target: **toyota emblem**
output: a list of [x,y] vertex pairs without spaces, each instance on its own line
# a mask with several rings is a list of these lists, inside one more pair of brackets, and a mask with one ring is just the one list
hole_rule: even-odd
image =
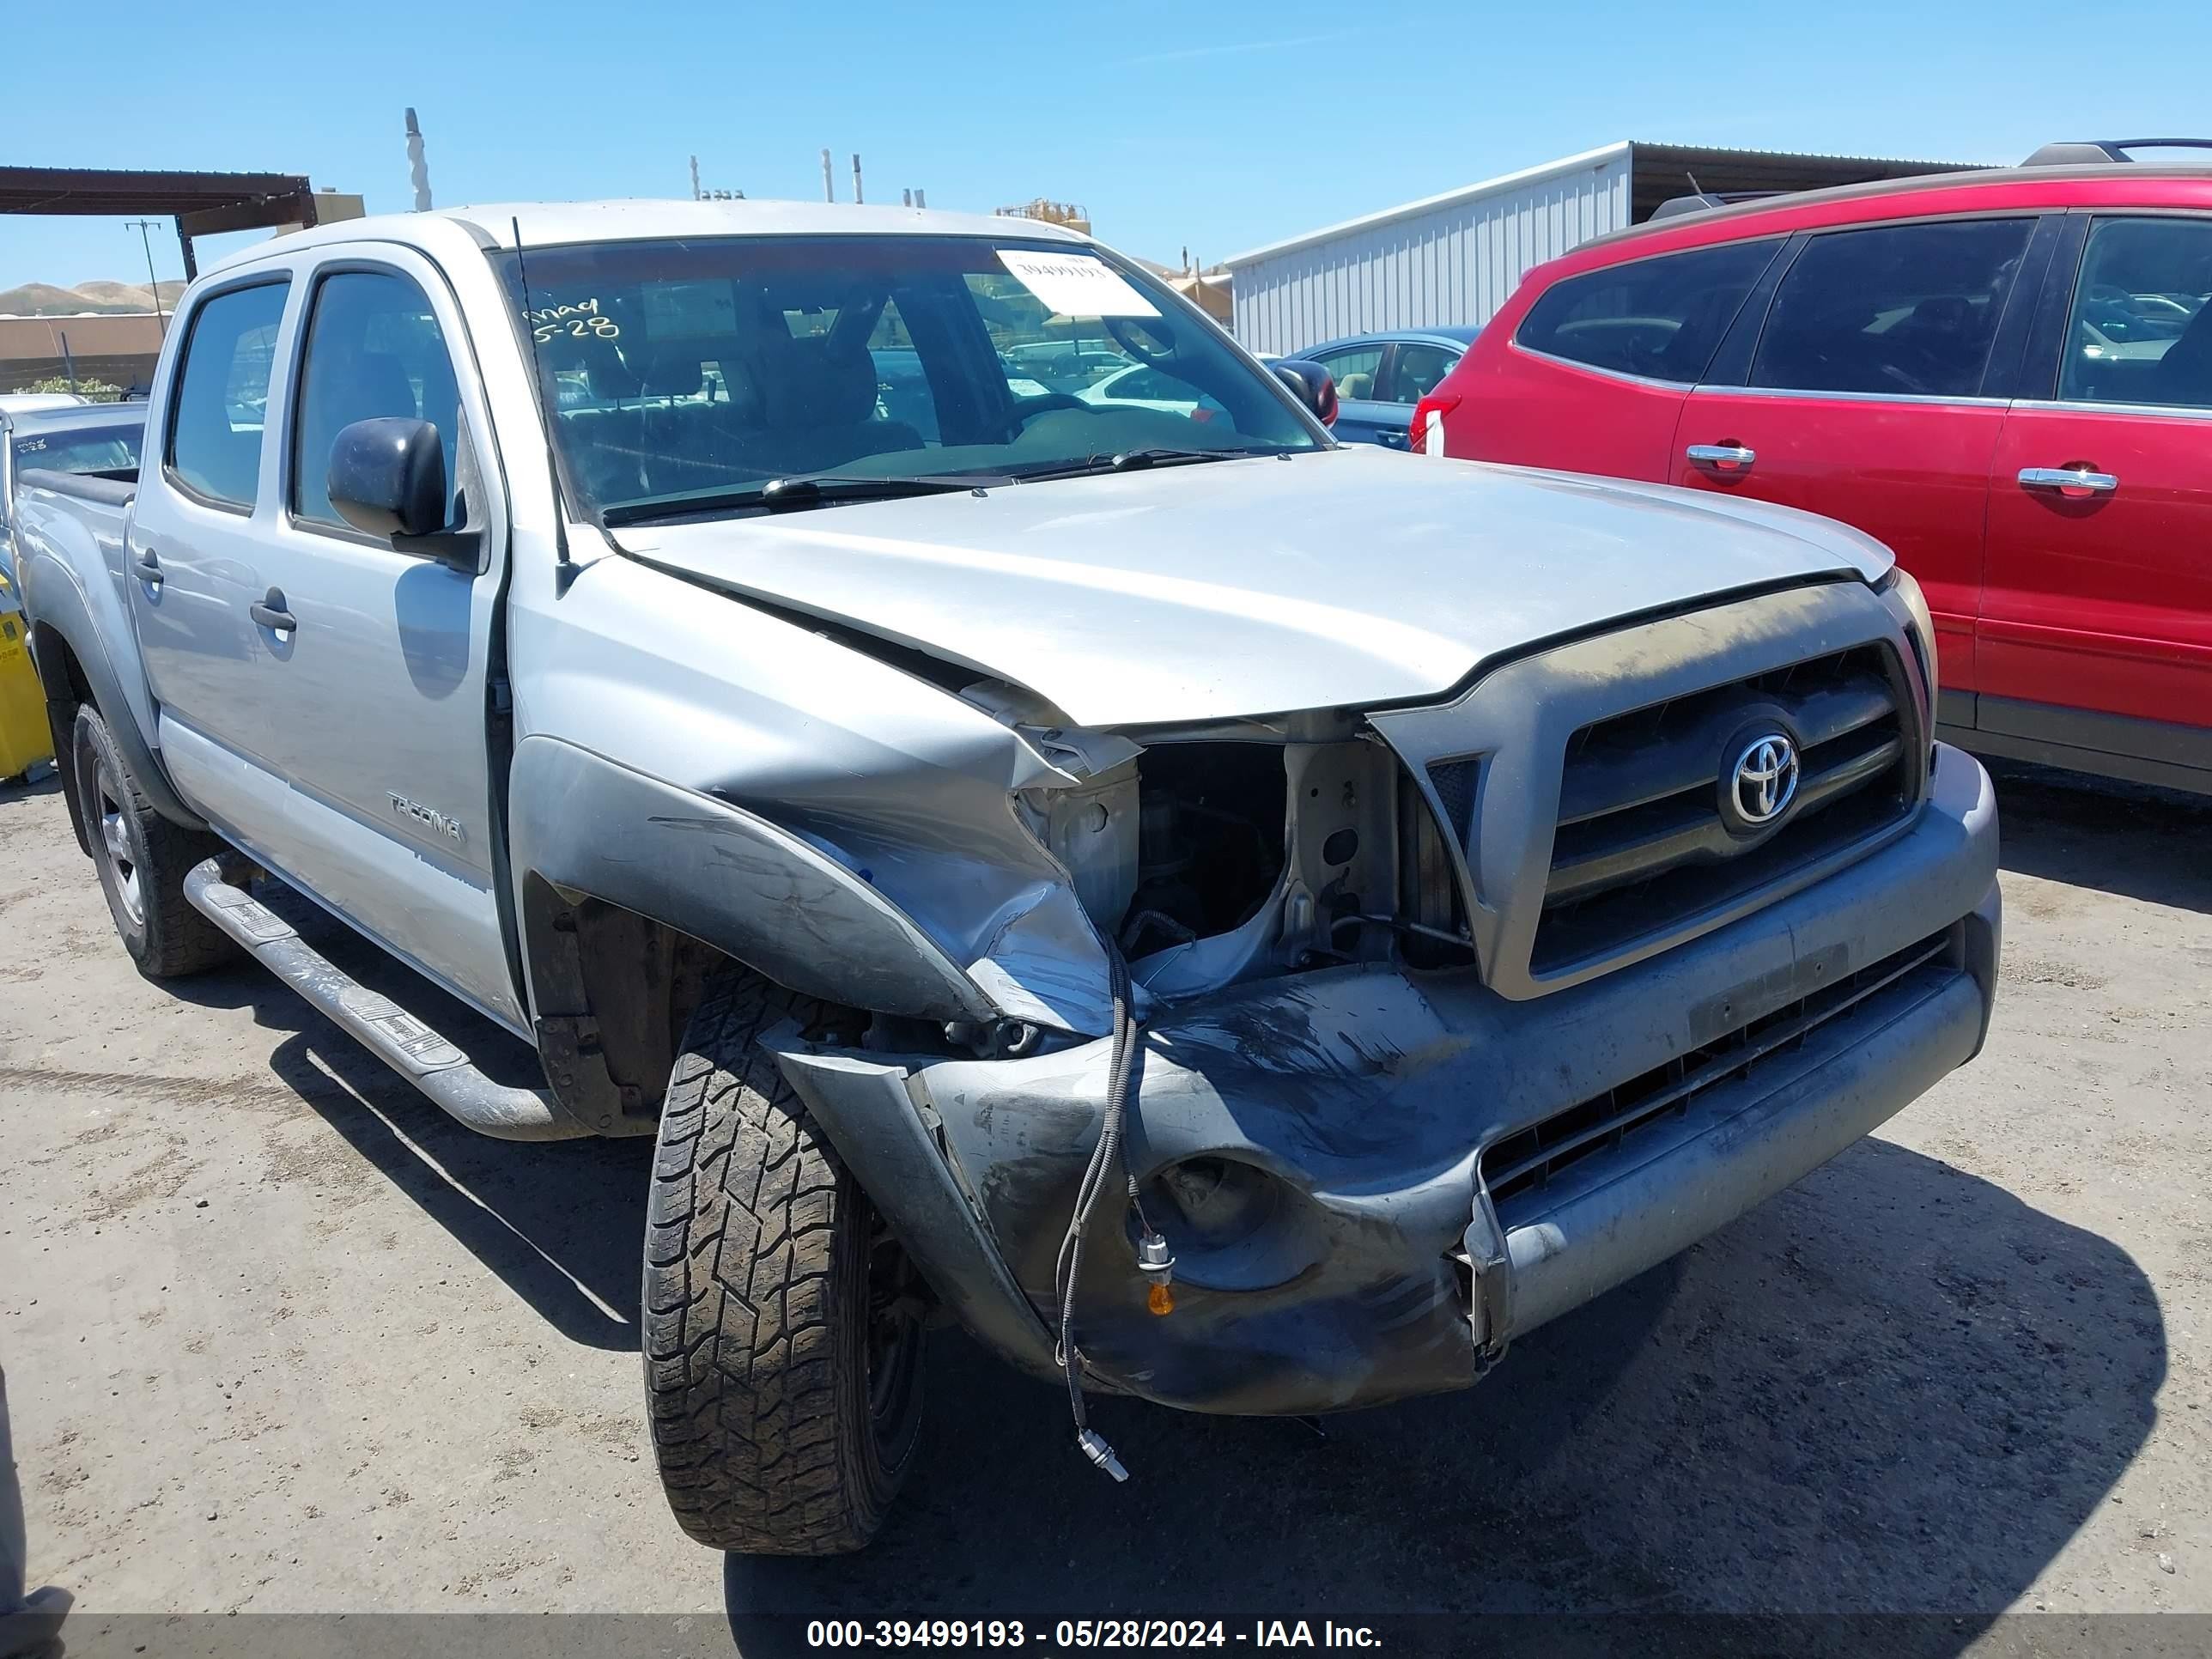
[[1774,823],[1792,803],[1800,781],[1800,761],[1796,745],[1787,735],[1776,731],[1753,738],[1741,748],[1723,782],[1739,818],[1747,827],[1761,828]]

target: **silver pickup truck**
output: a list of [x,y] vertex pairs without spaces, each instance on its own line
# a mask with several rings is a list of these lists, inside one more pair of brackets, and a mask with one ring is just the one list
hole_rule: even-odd
[[[1930,739],[1933,642],[1918,590],[1876,543],[1815,517],[1632,484],[1405,457],[1329,440],[1327,384],[1310,364],[1264,368],[1142,269],[1086,240],[1025,222],[853,206],[647,203],[468,210],[349,222],[265,243],[197,282],[168,335],[137,483],[21,472],[13,521],[72,818],[132,958],[157,979],[251,954],[469,1126],[509,1139],[654,1135],[641,1315],[650,1425],[676,1516],[697,1540],[742,1552],[832,1553],[866,1543],[915,1455],[922,1333],[945,1320],[1067,1393],[1082,1452],[1117,1477],[1122,1464],[1084,1415],[1093,1390],[1216,1413],[1320,1413],[1471,1385],[1522,1334],[1671,1255],[1855,1142],[1979,1049],[1997,982],[1996,814],[1977,763]],[[350,980],[282,917],[297,892],[536,1049],[543,1086],[515,1087],[416,1013]]]

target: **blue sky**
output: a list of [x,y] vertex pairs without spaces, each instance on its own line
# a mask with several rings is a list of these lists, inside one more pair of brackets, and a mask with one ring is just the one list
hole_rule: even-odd
[[[819,197],[819,149],[834,149],[842,198],[856,149],[874,201],[921,185],[933,206],[986,210],[1042,194],[1087,204],[1102,238],[1130,252],[1171,262],[1185,245],[1207,261],[1318,225],[1621,138],[1893,156],[2014,161],[2049,137],[2165,135],[2212,129],[2203,68],[2212,53],[2212,5],[1999,4],[1960,0],[1867,6],[1676,6],[1268,3],[922,4],[846,0],[833,7],[543,3],[498,10],[457,0],[398,7],[170,3],[9,8],[4,159],[17,164],[290,171],[366,197],[371,212],[410,205],[402,109],[419,109],[437,201],[689,194],[688,156],[698,155],[703,183],[763,196]],[[0,218],[0,283],[144,277],[139,239],[117,219]],[[179,271],[173,235],[155,242],[162,276]]]

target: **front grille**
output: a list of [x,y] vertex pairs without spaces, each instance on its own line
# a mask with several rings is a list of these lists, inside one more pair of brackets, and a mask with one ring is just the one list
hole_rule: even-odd
[[1455,842],[1463,844],[1468,835],[1473,817],[1479,762],[1472,757],[1430,763],[1427,770],[1443,814],[1443,823]]
[[1885,994],[1901,999],[1918,993],[1899,982],[1929,967],[1948,950],[1951,931],[1948,928],[1582,1103],[1495,1143],[1483,1153],[1480,1168],[1494,1201],[1498,1203],[1540,1186],[1581,1160],[1620,1149],[1640,1133],[1686,1115],[1701,1094],[1723,1084],[1758,1076],[1761,1067],[1798,1048],[1820,1028],[1857,1010],[1872,1020],[1881,1018]]
[[1436,967],[1463,963],[1473,949],[1457,878],[1457,848],[1472,813],[1476,763],[1468,761],[1429,770],[1445,806],[1443,823],[1431,810],[1410,773],[1401,769],[1398,779],[1398,918],[1413,926],[1401,931],[1398,947],[1412,967]]
[[[1924,745],[1897,659],[1887,646],[1867,645],[1598,721],[1577,731],[1568,745],[1544,910],[1531,952],[1531,971],[1538,975],[1622,951],[1644,938],[1680,928],[1697,917],[1873,836],[1901,818],[1917,798],[1918,782],[1909,757]],[[1772,827],[1753,831],[1723,813],[1723,776],[1744,734],[1778,726],[1796,742],[1801,771],[1795,799]]]

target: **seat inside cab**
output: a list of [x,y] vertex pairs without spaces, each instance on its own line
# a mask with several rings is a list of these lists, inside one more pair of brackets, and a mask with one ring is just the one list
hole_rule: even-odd
[[[780,476],[833,469],[871,455],[924,447],[922,433],[883,410],[878,367],[867,343],[874,311],[816,318],[775,309],[763,289],[740,292],[729,331],[672,335],[644,327],[623,328],[611,337],[586,333],[559,341],[559,417],[587,440],[573,450],[594,473],[585,486],[592,498],[606,501],[740,485]],[[793,332],[818,324],[821,331]]]

